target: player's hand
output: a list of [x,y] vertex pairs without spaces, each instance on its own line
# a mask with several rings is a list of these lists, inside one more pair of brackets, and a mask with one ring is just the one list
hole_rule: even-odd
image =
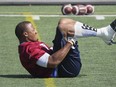
[[72,38],[67,40],[69,41],[67,42],[71,43],[72,47],[75,43],[75,40]]

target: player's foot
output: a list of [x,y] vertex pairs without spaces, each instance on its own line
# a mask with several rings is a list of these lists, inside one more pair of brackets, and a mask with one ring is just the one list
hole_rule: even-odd
[[114,43],[113,40],[115,36],[116,32],[116,18],[110,25],[104,28],[102,28],[99,30],[101,34],[100,36],[106,44],[111,45]]
[[113,36],[112,41],[111,39],[112,44],[116,44],[116,42],[113,41],[116,35],[116,18],[110,25],[115,32],[115,34]]

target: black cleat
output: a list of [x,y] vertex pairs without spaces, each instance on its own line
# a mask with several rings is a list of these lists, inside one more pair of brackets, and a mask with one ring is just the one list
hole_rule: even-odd
[[115,32],[116,32],[116,18],[110,25]]

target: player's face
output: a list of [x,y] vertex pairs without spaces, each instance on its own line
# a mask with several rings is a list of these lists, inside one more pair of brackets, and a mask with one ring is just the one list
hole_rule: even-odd
[[38,35],[37,31],[33,26],[30,22],[30,24],[27,24],[26,28],[27,26],[27,30],[24,32],[27,40],[30,41],[38,41]]

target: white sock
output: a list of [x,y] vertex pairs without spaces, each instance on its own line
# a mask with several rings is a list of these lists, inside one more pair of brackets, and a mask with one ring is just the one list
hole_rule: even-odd
[[112,39],[114,39],[115,35],[115,31],[112,29],[110,25],[109,26],[101,28],[97,30],[97,36],[100,37],[106,41],[108,41]]
[[[105,37],[108,38],[109,37],[109,35],[113,35],[115,32],[111,27],[110,25],[108,26],[97,29],[89,26],[80,22],[76,22],[74,26],[75,32],[74,38],[75,36],[75,38],[88,37],[94,36],[95,38],[95,36],[100,37],[104,36]],[[111,38],[112,37],[110,37],[110,38]],[[107,36],[108,36],[108,37],[107,37]]]
[[97,29],[97,36],[100,37],[104,35],[107,36],[110,34],[112,35],[116,32],[111,28],[110,24],[109,26]]
[[76,22],[74,26],[75,32],[74,38],[75,37],[77,38],[84,37],[97,36],[97,29],[94,28],[80,22]]

